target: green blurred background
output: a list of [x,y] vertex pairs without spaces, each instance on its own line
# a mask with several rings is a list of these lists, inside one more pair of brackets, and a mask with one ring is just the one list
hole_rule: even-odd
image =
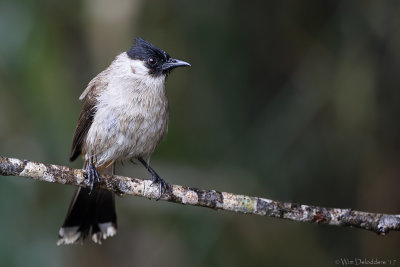
[[[0,0],[0,155],[34,160],[79,168],[83,162],[68,163],[72,136],[82,103],[77,99],[91,78],[108,66],[115,56],[131,46],[138,35],[165,50],[175,57],[192,63],[191,69],[178,69],[169,78],[167,84],[171,110],[169,133],[153,155],[151,164],[167,182],[307,204],[356,209],[373,212],[400,213],[400,125],[399,121],[400,107],[400,1],[186,1],[182,0],[154,1],[132,0],[34,1]],[[400,265],[400,233],[394,232],[384,238],[363,230],[297,223],[256,216],[250,216],[130,197],[117,198],[119,233],[99,246],[87,241],[84,246],[56,246],[57,235],[75,188],[12,177],[0,177],[0,266],[229,266],[331,266],[340,258],[393,259]],[[117,168],[117,174],[150,178],[143,167],[129,163]]]

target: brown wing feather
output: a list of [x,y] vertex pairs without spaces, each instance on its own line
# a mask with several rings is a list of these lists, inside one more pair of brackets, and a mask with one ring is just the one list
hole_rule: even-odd
[[93,97],[87,97],[85,101],[81,112],[79,117],[77,126],[75,130],[72,143],[72,149],[70,159],[70,161],[74,161],[82,152],[82,146],[84,141],[93,121],[93,118],[96,112],[95,107],[95,102]]
[[90,81],[87,87],[82,94],[79,99],[81,100],[85,97],[85,101],[81,113],[79,117],[78,122],[74,135],[72,145],[72,149],[70,159],[70,161],[74,161],[82,152],[82,147],[85,140],[88,132],[92,124],[96,111],[95,105],[98,94],[102,91],[108,86],[108,75],[110,71],[110,68],[107,68]]

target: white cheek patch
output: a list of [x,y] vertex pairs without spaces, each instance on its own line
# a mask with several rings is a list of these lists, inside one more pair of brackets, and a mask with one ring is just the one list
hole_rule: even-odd
[[131,68],[133,74],[142,75],[147,75],[149,71],[147,67],[146,68],[145,63],[139,60],[131,60],[130,64]]

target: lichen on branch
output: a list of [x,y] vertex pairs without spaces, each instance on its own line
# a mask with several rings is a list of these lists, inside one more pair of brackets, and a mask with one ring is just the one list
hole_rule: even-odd
[[[264,198],[235,194],[213,190],[207,190],[178,185],[169,185],[167,190],[163,193],[160,199],[171,202],[189,205],[205,207],[247,214],[252,214],[290,220],[300,222],[305,222],[341,226],[349,226],[372,231],[379,234],[383,235],[392,230],[400,231],[400,214],[396,215],[365,212],[348,209],[329,208],[276,201]],[[86,187],[88,186],[84,177],[84,171],[80,169],[73,169],[69,167],[4,157],[0,157],[0,175],[7,176],[20,176],[42,181]],[[101,177],[101,182],[98,186],[119,195],[132,195],[154,199],[158,198],[159,193],[157,185],[153,185],[151,180],[147,180],[114,175]]]

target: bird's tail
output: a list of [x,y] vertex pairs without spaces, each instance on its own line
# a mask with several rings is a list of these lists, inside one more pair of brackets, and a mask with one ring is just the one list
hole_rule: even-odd
[[[79,187],[75,192],[74,196],[71,202],[64,222],[59,231],[59,237],[57,245],[64,244],[69,244],[80,243],[88,236],[91,231],[92,240],[96,243],[101,244],[101,241],[116,234],[117,228],[114,194],[106,190],[94,188],[92,192],[90,192],[90,188],[85,188]],[[114,165],[107,168],[98,168],[99,176],[106,174],[111,176],[114,172]]]

